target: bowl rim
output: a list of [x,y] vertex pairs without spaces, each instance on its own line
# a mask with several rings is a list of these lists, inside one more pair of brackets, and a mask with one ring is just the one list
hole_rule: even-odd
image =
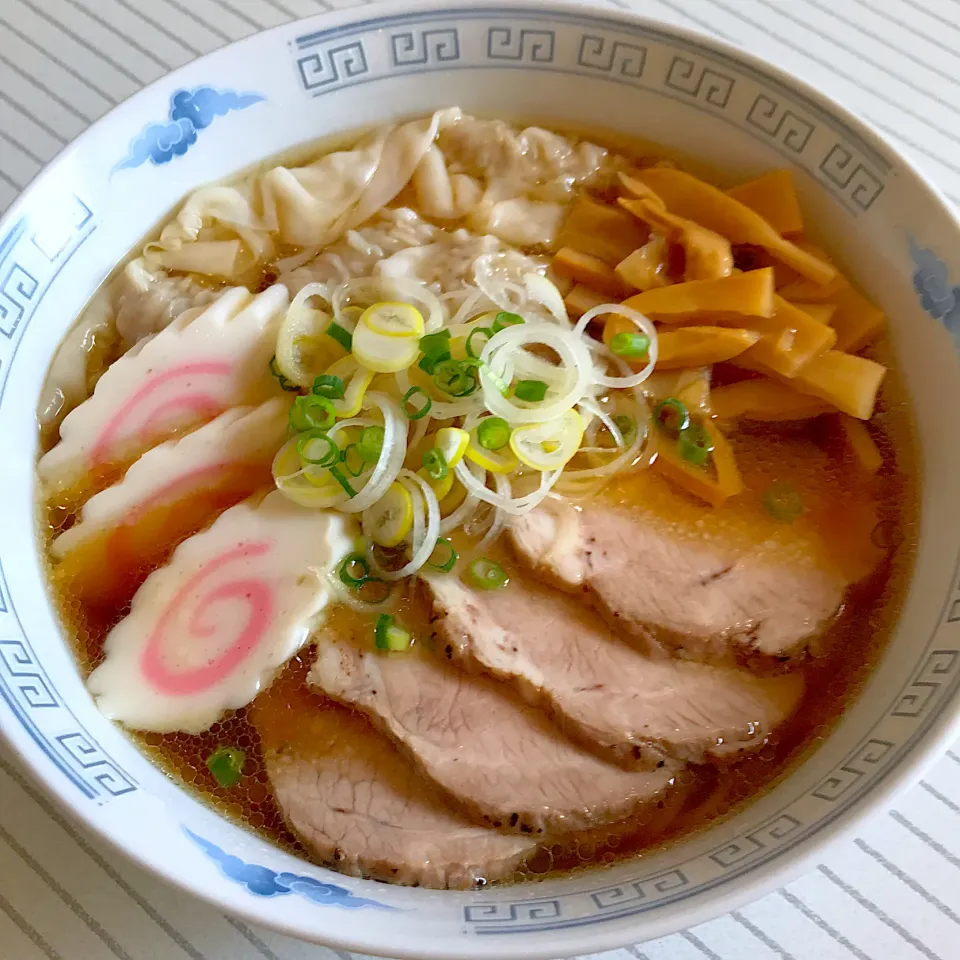
[[[201,63],[222,56],[235,56],[246,47],[263,43],[263,38],[310,24],[322,28],[370,24],[392,15],[414,12],[448,12],[453,20],[468,8],[515,13],[536,12],[542,17],[553,12],[578,14],[597,20],[655,30],[732,59],[786,86],[851,126],[870,147],[893,156],[914,187],[935,202],[944,218],[960,235],[960,217],[938,186],[891,141],[800,73],[790,72],[698,27],[684,26],[617,6],[609,8],[581,0],[470,0],[469,6],[453,0],[380,0],[367,6],[325,11],[262,30],[201,55],[150,82],[120,101],[63,147],[24,187],[0,220],[0,236],[16,222],[32,198],[77,149],[96,139],[130,103],[176,84],[177,79]],[[796,844],[707,895],[633,918],[630,923],[605,930],[602,925],[555,932],[541,931],[535,939],[511,938],[510,954],[518,960],[540,960],[616,949],[639,941],[623,932],[633,928],[646,942],[710,920],[764,896],[808,870],[830,846],[851,836],[865,821],[884,812],[934,764],[960,732],[960,701],[959,697],[931,723],[908,755],[869,784],[857,803]],[[502,944],[468,936],[451,939],[449,949],[435,939],[422,945],[373,942],[363,936],[362,925],[355,925],[350,935],[316,935],[303,925],[261,915],[246,897],[226,898],[183,873],[150,862],[103,823],[66,798],[53,769],[48,770],[39,753],[23,749],[5,732],[6,720],[0,721],[0,737],[27,777],[59,812],[146,872],[221,911],[292,938],[350,951],[415,960],[489,960],[503,956]]]

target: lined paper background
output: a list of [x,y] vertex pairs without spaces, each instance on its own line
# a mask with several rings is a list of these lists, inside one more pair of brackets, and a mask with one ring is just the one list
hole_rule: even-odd
[[[893,810],[866,827],[857,840],[834,847],[820,867],[788,887],[726,917],[667,938],[603,955],[604,960],[951,960],[960,959],[960,743]],[[322,11],[360,5],[359,0],[0,0],[0,210],[4,209],[50,158],[89,124],[142,85],[204,53],[263,28]],[[78,831],[27,781],[14,760],[0,748],[0,959],[13,960],[349,960],[349,954],[303,944],[230,919],[155,880]],[[950,199],[960,200],[960,0],[605,0],[675,23],[715,34],[808,78],[876,126],[933,176]]]

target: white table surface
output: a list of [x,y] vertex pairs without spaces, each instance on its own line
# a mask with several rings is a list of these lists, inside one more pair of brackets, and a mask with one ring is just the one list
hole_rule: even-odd
[[[858,839],[833,847],[817,869],[783,889],[730,915],[673,936],[603,955],[604,960],[952,960],[960,959],[960,747],[959,743],[891,811],[864,827]],[[327,9],[359,5],[357,0],[0,0],[0,210],[4,209],[49,159],[96,118],[149,81],[207,51],[261,29]],[[227,918],[146,875],[73,827],[29,783],[0,747],[0,960],[330,960],[351,955],[301,943]],[[713,33],[809,78],[884,132],[960,202],[960,0],[607,0],[669,21]]]

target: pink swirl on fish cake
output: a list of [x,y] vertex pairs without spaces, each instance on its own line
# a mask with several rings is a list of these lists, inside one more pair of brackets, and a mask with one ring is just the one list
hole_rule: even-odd
[[[216,390],[217,382],[234,374],[231,363],[217,361],[187,363],[161,371],[149,377],[110,420],[100,432],[90,452],[91,465],[107,463],[114,459],[123,440],[132,436],[145,442],[176,426],[199,423],[213,418],[229,406],[221,391],[219,396]],[[200,382],[187,381],[180,394],[166,399],[157,397],[157,392],[179,380],[191,377],[198,378]]]
[[[210,689],[230,676],[250,655],[262,640],[271,622],[274,606],[274,589],[266,579],[254,576],[238,577],[207,589],[207,581],[231,563],[264,555],[271,550],[272,543],[264,541],[242,543],[221,553],[206,564],[183,585],[165,607],[145,646],[140,663],[143,677],[159,691],[169,695],[187,696]],[[163,654],[170,629],[185,610],[190,614],[186,629],[190,638],[197,637],[200,643],[217,634],[216,606],[225,601],[242,601],[247,607],[246,621],[231,644],[222,653],[196,668],[185,670],[172,669],[164,661]],[[194,610],[189,609],[191,603],[195,603]]]

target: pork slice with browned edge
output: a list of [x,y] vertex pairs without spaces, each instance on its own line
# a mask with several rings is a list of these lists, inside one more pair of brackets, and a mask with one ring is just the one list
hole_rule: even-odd
[[846,585],[838,576],[813,564],[787,560],[761,550],[743,551],[722,542],[686,538],[636,511],[595,503],[579,507],[553,500],[514,521],[509,534],[518,559],[565,590],[582,592],[615,628],[648,643],[659,643],[694,658],[723,657],[737,646],[768,657],[787,659],[800,651],[829,624],[841,606]]
[[436,888],[468,889],[479,883],[509,878],[537,846],[532,837],[503,833],[475,824],[448,804],[433,784],[421,777],[382,734],[359,716],[339,706],[301,692],[278,694],[284,702],[271,702],[270,690],[253,701],[249,716],[260,734],[267,773],[287,825],[313,855],[351,875]]
[[422,773],[439,785],[470,815],[495,826],[530,833],[565,833],[610,823],[648,811],[652,814],[671,786],[679,765],[671,762],[652,772],[629,772],[600,759],[566,739],[544,714],[518,700],[505,686],[487,678],[465,674],[433,657],[412,651],[398,656],[362,651],[352,644],[323,642],[308,681],[336,700],[359,709],[403,748]]
[[676,659],[645,657],[614,635],[598,616],[569,596],[526,577],[512,577],[505,589],[474,590],[454,576],[433,575],[422,582],[432,605],[432,621],[438,646],[448,657],[512,683],[529,702],[545,707],[566,733],[601,755],[624,766],[648,770],[665,756],[699,763],[708,758],[725,758],[762,746],[769,734],[795,709],[804,688],[800,674],[762,678],[736,666],[717,666]]

